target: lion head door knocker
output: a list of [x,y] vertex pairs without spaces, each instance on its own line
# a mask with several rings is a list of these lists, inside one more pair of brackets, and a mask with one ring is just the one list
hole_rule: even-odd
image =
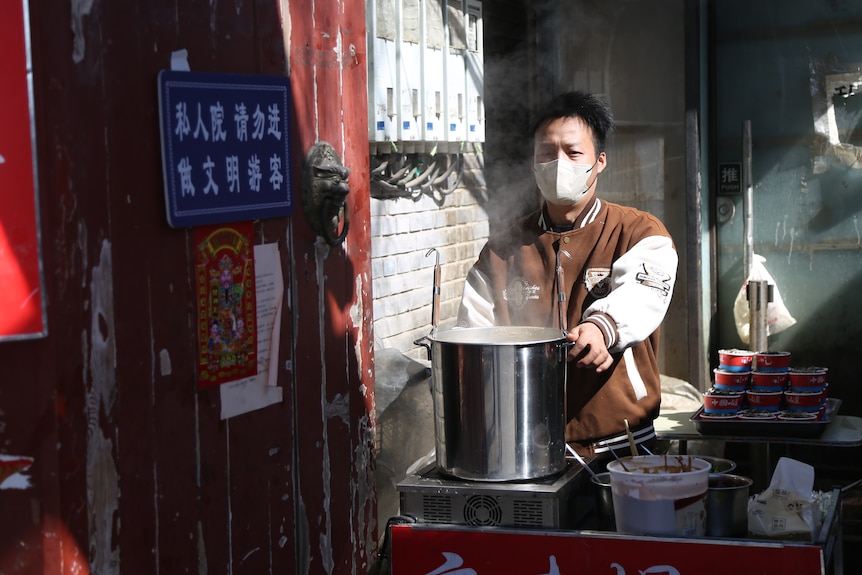
[[345,204],[349,192],[348,179],[350,170],[344,166],[333,147],[325,142],[318,142],[309,151],[303,171],[303,199],[304,209],[308,222],[317,233],[322,236],[329,245],[334,246],[341,244],[347,236],[349,225],[349,213]]

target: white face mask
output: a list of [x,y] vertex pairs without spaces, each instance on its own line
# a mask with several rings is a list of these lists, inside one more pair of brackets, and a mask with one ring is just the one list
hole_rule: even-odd
[[591,186],[586,183],[590,173],[596,164],[591,165],[585,164],[578,164],[566,159],[557,159],[546,163],[534,163],[534,173],[537,184],[544,198],[550,203],[560,205],[573,205],[585,196]]

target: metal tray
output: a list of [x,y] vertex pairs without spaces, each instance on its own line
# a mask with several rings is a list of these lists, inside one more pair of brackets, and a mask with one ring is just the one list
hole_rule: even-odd
[[822,434],[826,426],[831,423],[841,404],[841,400],[836,398],[826,398],[826,409],[822,418],[808,421],[791,421],[775,419],[760,420],[756,419],[732,418],[725,419],[705,417],[702,405],[690,418],[699,433],[706,435],[716,435],[732,437],[737,436],[742,436],[816,438]]

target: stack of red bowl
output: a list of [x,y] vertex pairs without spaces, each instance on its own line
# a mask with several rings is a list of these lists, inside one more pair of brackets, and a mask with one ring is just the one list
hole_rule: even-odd
[[742,406],[743,400],[743,392],[733,392],[712,389],[703,394],[704,413],[712,415],[726,415],[735,414],[739,412]]
[[819,367],[793,368],[788,374],[789,380],[789,388],[785,393],[787,410],[793,412],[821,412],[826,403],[828,386],[827,377],[827,369]]
[[719,417],[732,417],[736,414],[743,418],[746,414],[776,417],[778,413],[785,414],[794,421],[824,413],[828,389],[827,368],[819,367],[790,367],[790,353],[782,351],[768,351],[758,352],[735,349],[719,350],[719,367],[714,370],[714,386],[704,394],[704,414]]
[[750,387],[753,391],[762,392],[770,392],[783,391],[787,384],[788,380],[788,372],[756,371],[751,372],[751,383]]
[[751,366],[754,356],[754,352],[745,350],[733,349],[719,350],[719,367],[713,370],[714,376],[714,386],[716,390],[727,392],[744,392],[748,387],[750,383]]

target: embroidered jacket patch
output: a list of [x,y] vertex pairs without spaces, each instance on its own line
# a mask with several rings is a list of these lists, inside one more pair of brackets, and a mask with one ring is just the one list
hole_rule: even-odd
[[513,308],[519,308],[523,306],[527,300],[539,300],[538,293],[540,289],[539,286],[529,284],[525,278],[519,276],[512,279],[503,293],[503,297]]
[[584,283],[586,288],[594,298],[601,298],[607,296],[610,292],[610,278],[611,268],[607,267],[598,267],[594,268],[589,268],[585,271],[584,278]]
[[667,297],[671,291],[670,283],[671,276],[664,269],[644,264],[642,270],[636,274],[636,279],[639,283],[660,293],[663,297]]

